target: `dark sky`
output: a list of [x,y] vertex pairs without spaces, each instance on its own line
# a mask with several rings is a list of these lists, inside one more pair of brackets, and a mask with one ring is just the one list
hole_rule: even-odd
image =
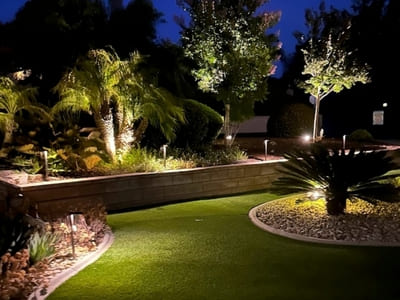
[[[293,36],[293,32],[297,30],[305,31],[304,20],[304,13],[306,8],[312,8],[317,9],[322,0],[270,0],[266,7],[270,11],[282,11],[281,21],[272,29],[272,32],[279,32],[280,39],[283,43],[283,49],[289,54],[293,52],[296,42]],[[174,42],[178,42],[179,38],[179,28],[176,24],[173,19],[175,15],[184,16],[183,10],[176,5],[176,0],[153,0],[153,3],[157,10],[161,11],[164,15],[165,23],[160,24],[157,29],[158,31],[158,38],[163,39],[167,38]],[[16,12],[28,0],[0,0],[0,21],[5,22],[12,20]],[[327,7],[333,6],[340,9],[344,8],[349,10],[353,0],[325,0]],[[130,0],[124,0],[126,5]]]

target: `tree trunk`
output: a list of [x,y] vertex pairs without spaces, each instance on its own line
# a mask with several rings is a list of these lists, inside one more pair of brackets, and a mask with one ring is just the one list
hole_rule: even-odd
[[144,133],[145,132],[147,128],[149,123],[147,118],[142,118],[140,122],[138,127],[137,128],[134,133],[134,138],[135,142],[140,143],[141,139],[142,140]]
[[108,113],[103,116],[102,116],[98,113],[94,113],[94,118],[96,126],[99,130],[105,143],[105,149],[107,153],[110,157],[113,163],[117,162],[116,161],[116,150],[114,130],[113,117],[111,109],[108,109]]
[[231,146],[233,142],[233,138],[230,125],[230,104],[225,104],[225,108],[224,127],[224,143],[226,147],[230,147]]
[[338,215],[343,214],[345,213],[346,203],[347,197],[345,193],[337,193],[337,194],[329,196],[328,195],[326,199],[327,203],[326,202],[327,213],[330,215]]
[[5,122],[4,131],[4,136],[2,146],[3,148],[7,147],[13,143],[13,134],[15,125],[14,118],[7,118]]
[[319,117],[320,99],[318,95],[315,100],[315,110],[314,114],[313,131],[312,140],[314,144],[316,141],[318,128],[319,126],[318,122],[319,118]]
[[115,145],[116,143],[116,150],[121,152],[124,153],[128,151],[129,151],[131,144],[134,140],[133,131],[132,125],[129,118],[125,113],[124,115],[123,108],[119,105],[117,105],[116,109],[115,118],[116,128],[117,126],[116,140]]

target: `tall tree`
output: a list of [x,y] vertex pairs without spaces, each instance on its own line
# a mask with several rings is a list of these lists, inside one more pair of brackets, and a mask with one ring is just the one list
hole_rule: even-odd
[[[40,86],[40,95],[39,100],[44,102],[50,98],[49,90],[56,84],[67,67],[71,67],[79,55],[84,55],[89,49],[104,47],[104,35],[107,18],[105,9],[101,0],[30,0],[18,11],[14,20],[5,26],[4,43],[12,51],[11,62],[11,68],[32,69],[32,75],[30,79],[34,85]],[[48,101],[47,105],[53,104]]]
[[216,94],[216,99],[223,102],[225,108],[224,131],[228,146],[233,142],[235,124],[252,116],[254,112],[254,102],[264,100],[267,90],[267,77],[274,73],[275,67],[273,63],[277,59],[278,49],[277,37],[273,35],[267,35],[266,30],[275,25],[279,18],[279,14],[274,12],[259,11],[268,0],[255,1],[251,0],[223,0],[219,1],[211,0],[187,0],[179,1],[179,5],[188,12],[192,20],[188,27],[181,22],[182,32],[182,41],[186,56],[194,60],[197,65],[192,72],[201,90]]
[[133,0],[123,9],[119,9],[112,12],[108,24],[108,43],[112,45],[117,52],[122,57],[127,57],[131,52],[136,51],[148,54],[154,46],[156,37],[156,25],[160,22],[162,22],[162,13],[157,11],[150,0]]
[[[78,59],[76,66],[66,73],[54,90],[59,93],[61,99],[53,108],[54,114],[64,111],[75,112],[84,111],[92,114],[96,125],[100,132],[105,143],[105,148],[111,159],[115,162],[117,153],[127,151],[133,142],[137,141],[149,122],[160,127],[168,139],[172,139],[174,135],[174,127],[177,121],[183,121],[183,110],[174,103],[174,99],[170,94],[147,83],[137,68],[143,58],[138,54],[132,54],[128,60],[121,60],[113,50],[98,49],[89,51],[87,55]],[[137,123],[139,124],[135,131],[133,126]]]
[[339,11],[333,8],[329,13],[325,9],[324,3],[322,1],[319,12],[310,10],[306,10],[306,23],[309,28],[308,41],[302,50],[304,57],[305,65],[302,74],[306,76],[305,82],[299,82],[299,86],[312,96],[315,102],[315,109],[312,140],[315,142],[317,137],[320,102],[331,93],[339,93],[345,88],[349,89],[357,83],[366,83],[369,81],[367,67],[354,58],[354,52],[349,51],[347,44],[350,36],[351,20],[351,16],[345,11]]

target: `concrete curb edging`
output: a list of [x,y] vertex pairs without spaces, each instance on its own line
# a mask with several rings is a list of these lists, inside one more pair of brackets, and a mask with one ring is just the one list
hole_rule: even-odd
[[43,286],[39,286],[28,298],[28,300],[43,300],[52,293],[55,289],[89,265],[95,262],[104,253],[105,253],[112,244],[114,240],[114,236],[111,231],[106,232],[102,241],[98,246],[98,249],[94,252],[88,254],[81,258],[71,267],[63,271],[50,280],[48,287],[46,288],[46,292],[43,296],[41,293]]
[[[257,216],[257,212],[259,208],[265,205],[265,203],[263,203],[253,208],[249,212],[249,217],[253,224],[265,231],[270,233],[288,238],[305,242],[333,245],[359,246],[364,246],[387,247],[400,247],[400,243],[393,243],[374,241],[356,241],[336,240],[324,239],[304,236],[299,234],[289,233],[285,231],[280,229],[274,228],[266,224],[259,220]],[[278,201],[281,199],[273,200],[274,201]]]

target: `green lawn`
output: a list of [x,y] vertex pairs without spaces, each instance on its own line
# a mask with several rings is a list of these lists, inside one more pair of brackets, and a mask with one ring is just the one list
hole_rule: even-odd
[[191,202],[107,216],[115,236],[114,244],[99,260],[69,280],[46,299],[239,299],[364,299],[400,299],[400,248],[383,248],[318,245],[295,241],[267,233],[253,225],[248,217],[249,208],[277,197],[266,192],[247,195]]

